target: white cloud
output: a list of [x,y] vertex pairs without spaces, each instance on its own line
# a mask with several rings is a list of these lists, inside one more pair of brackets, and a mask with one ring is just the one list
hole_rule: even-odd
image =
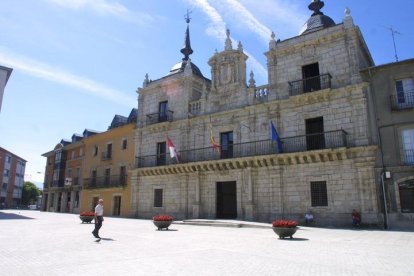
[[[215,8],[208,3],[207,0],[194,0],[192,1],[188,0],[189,3],[199,8],[205,13],[207,14],[211,21],[210,25],[206,29],[207,34],[216,38],[223,42],[223,46],[226,36],[226,24],[222,17]],[[255,73],[265,79],[267,78],[267,70],[250,54],[244,50],[245,54],[249,56],[247,63],[252,68]],[[237,45],[237,41],[232,38],[232,45]]]
[[76,10],[90,10],[100,15],[107,16],[114,16],[123,20],[129,21],[142,24],[142,23],[153,22],[154,18],[148,14],[135,12],[130,10],[123,5],[117,2],[109,2],[105,0],[44,0],[52,3],[62,7],[71,9]]
[[4,49],[0,49],[0,59],[3,65],[11,67],[15,70],[19,70],[25,73],[39,78],[73,87],[97,97],[103,98],[112,102],[129,107],[130,107],[130,103],[136,101],[135,97],[126,94],[120,91],[105,87],[105,86],[83,77],[74,75],[59,68],[25,57],[16,55],[6,51]]
[[246,26],[250,31],[256,33],[266,44],[270,41],[271,30],[266,26],[259,22],[257,18],[237,0],[225,0],[225,3],[223,3],[230,14],[236,15],[238,16],[233,18],[241,18],[240,23]]

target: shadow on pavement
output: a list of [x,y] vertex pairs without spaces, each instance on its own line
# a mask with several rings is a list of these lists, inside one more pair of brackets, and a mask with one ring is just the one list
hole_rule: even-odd
[[279,237],[279,240],[286,241],[293,241],[291,242],[296,241],[309,241],[309,239],[305,238],[294,238],[290,239],[292,238],[288,238],[280,239]]
[[35,219],[33,218],[17,214],[11,213],[6,213],[0,212],[0,219]]
[[167,232],[178,231],[177,229],[171,229],[161,230],[163,229],[159,230],[160,229],[155,229],[155,231],[163,232]]
[[101,240],[108,241],[117,241],[111,238],[101,238]]

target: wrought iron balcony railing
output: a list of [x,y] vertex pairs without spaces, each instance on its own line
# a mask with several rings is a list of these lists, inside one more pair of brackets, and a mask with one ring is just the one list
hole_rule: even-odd
[[106,160],[111,160],[112,158],[112,152],[102,152],[101,156],[101,160],[105,161]]
[[329,74],[325,74],[317,76],[300,80],[289,82],[289,90],[290,96],[293,96],[305,93],[312,92],[324,89],[331,88],[331,75]]
[[230,158],[235,158],[282,153],[302,152],[312,150],[332,148],[347,147],[347,133],[343,130],[334,131],[305,135],[286,138],[281,138],[281,149],[275,140],[265,140],[229,145],[220,149],[213,149],[212,147],[180,151],[179,161],[175,158],[170,158],[168,153],[159,155],[144,156],[136,157],[135,167],[139,168],[161,166],[174,164],[206,161]]
[[121,175],[117,175],[107,176],[87,178],[83,179],[84,188],[87,189],[103,188],[124,187],[127,185],[127,176],[128,175],[125,174]]
[[414,108],[414,93],[413,89],[408,91],[404,91],[404,93],[399,93],[391,95],[390,99],[391,101],[391,106],[392,110],[401,110],[405,109]]
[[147,114],[146,124],[149,125],[164,122],[168,121],[171,122],[173,121],[173,111],[169,110],[165,112],[160,112],[151,114]]
[[410,150],[405,150],[403,151],[404,157],[404,164],[407,165],[414,165],[414,149],[408,149]]

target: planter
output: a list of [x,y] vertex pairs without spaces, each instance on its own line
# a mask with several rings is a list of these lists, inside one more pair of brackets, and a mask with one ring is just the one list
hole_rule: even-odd
[[292,239],[293,234],[297,231],[298,227],[292,227],[288,228],[284,227],[272,227],[273,231],[278,235],[280,239],[284,239],[286,237],[290,237]]
[[163,230],[161,229],[166,228],[167,231],[169,229],[167,228],[171,225],[172,221],[173,220],[167,221],[157,221],[153,220],[154,225],[159,229],[157,230]]
[[83,224],[84,223],[91,223],[92,220],[94,220],[94,216],[79,216]]

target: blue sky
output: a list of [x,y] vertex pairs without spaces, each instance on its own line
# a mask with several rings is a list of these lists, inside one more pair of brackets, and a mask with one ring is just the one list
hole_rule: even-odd
[[[267,51],[271,31],[275,32],[276,38],[283,40],[297,35],[303,24],[312,14],[307,8],[310,0],[152,0],[1,0],[0,19],[0,65],[14,69],[5,89],[0,117],[0,145],[28,161],[25,180],[42,183],[46,159],[40,155],[52,149],[62,138],[69,139],[73,133],[82,133],[85,128],[105,131],[115,114],[127,116],[132,108],[137,107],[136,89],[141,86],[147,72],[152,80],[165,76],[173,65],[180,61],[186,25],[184,18],[187,9],[192,10],[190,27],[191,43],[194,52],[191,58],[207,78],[211,77],[207,62],[216,49],[221,52],[224,47],[225,29],[230,28],[234,48],[240,40],[249,57],[247,68],[254,71],[257,85],[267,84],[266,61],[263,53]],[[400,33],[396,35],[396,43],[399,60],[413,58],[414,32],[411,24],[414,0],[395,0],[391,2],[384,0],[325,0],[325,7],[321,10],[338,24],[343,21],[345,8],[349,7],[355,24],[360,27],[374,60],[377,65],[396,61],[391,34],[388,28],[392,27]]]

